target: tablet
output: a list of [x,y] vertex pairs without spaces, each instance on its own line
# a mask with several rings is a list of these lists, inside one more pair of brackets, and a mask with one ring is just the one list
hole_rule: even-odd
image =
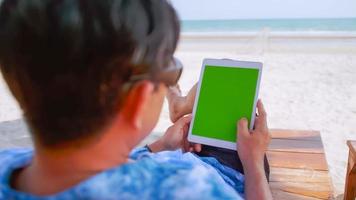
[[253,127],[256,113],[256,105],[258,98],[259,88],[262,70],[262,63],[258,62],[239,61],[227,59],[204,59],[202,67],[195,100],[192,117],[192,121],[189,129],[188,140],[191,142],[229,149],[236,150],[236,142],[238,138],[236,133],[238,120],[244,117],[248,119],[250,131]]

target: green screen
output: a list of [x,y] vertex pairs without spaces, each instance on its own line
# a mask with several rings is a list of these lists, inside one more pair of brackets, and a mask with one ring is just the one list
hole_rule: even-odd
[[231,67],[213,66],[206,65],[203,75],[198,102],[195,114],[194,124],[192,130],[192,135],[200,136],[234,142],[236,141],[237,121],[243,117],[247,118],[250,123],[252,113],[258,77],[259,69],[252,69]]

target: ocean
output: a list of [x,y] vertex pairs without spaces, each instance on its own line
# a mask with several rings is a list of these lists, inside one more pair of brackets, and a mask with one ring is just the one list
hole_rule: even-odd
[[213,20],[185,20],[181,21],[182,25],[182,31],[185,32],[243,32],[260,31],[264,30],[280,32],[287,31],[287,32],[300,31],[308,31],[312,32],[319,31],[325,32],[326,31],[340,31],[345,32],[352,31],[356,31],[356,18],[341,18],[339,19],[255,19]]

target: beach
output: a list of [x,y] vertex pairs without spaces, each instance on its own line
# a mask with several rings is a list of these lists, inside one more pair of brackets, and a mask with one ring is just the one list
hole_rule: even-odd
[[[356,32],[295,32],[291,33],[281,32],[270,32],[266,30],[260,32],[246,33],[183,33],[177,50],[176,55],[185,66],[181,79],[179,83],[184,94],[198,81],[202,60],[206,58],[229,58],[238,60],[261,61],[264,65],[259,96],[264,103],[268,113],[269,128],[308,130],[315,130],[320,131],[333,184],[335,197],[343,193],[348,152],[346,145],[346,140],[356,138]],[[2,78],[0,84],[0,148],[32,146],[27,129],[22,119],[21,111],[13,98],[10,94]],[[159,122],[151,136],[140,144],[145,144],[160,136],[171,124],[169,118],[167,102],[165,102]]]

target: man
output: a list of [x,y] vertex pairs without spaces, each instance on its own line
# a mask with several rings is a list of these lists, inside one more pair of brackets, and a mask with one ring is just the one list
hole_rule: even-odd
[[258,103],[258,115],[253,133],[248,131],[246,118],[238,122],[239,139],[237,149],[244,167],[245,176],[234,170],[221,164],[214,158],[200,157],[187,151],[200,151],[202,146],[189,144],[186,139],[187,127],[190,121],[190,116],[184,116],[168,129],[163,137],[146,147],[133,150],[153,129],[159,117],[167,86],[172,86],[176,84],[182,68],[173,56],[179,36],[179,23],[173,8],[163,0],[3,0],[0,10],[0,63],[2,73],[12,93],[20,104],[25,118],[31,130],[31,134],[34,144],[34,149],[15,149],[5,150],[0,153],[0,199],[213,199],[241,199],[245,195],[247,199],[272,199],[263,168],[263,158],[269,139],[265,113],[262,103]]

